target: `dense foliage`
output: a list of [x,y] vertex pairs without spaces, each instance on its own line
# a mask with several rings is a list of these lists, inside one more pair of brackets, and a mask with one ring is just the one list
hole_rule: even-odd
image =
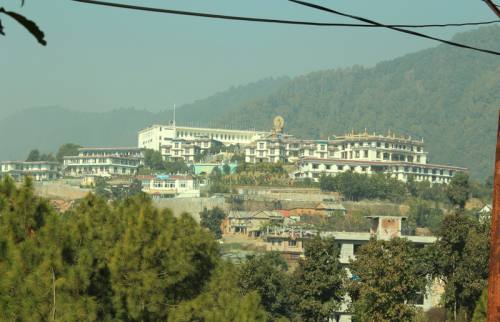
[[[169,210],[160,211],[154,208],[149,200],[143,194],[111,205],[101,199],[91,195],[82,200],[69,213],[57,214],[45,201],[34,196],[30,181],[18,190],[8,178],[0,184],[0,280],[0,320],[5,321],[153,321],[166,320],[177,306],[197,299],[209,291],[212,278],[219,278],[220,260],[218,246],[213,237],[186,214],[176,219]],[[244,316],[238,305],[242,301],[250,302],[246,306],[252,315],[258,314],[259,298],[252,294],[250,301],[231,289],[229,296],[234,302],[233,311]]]
[[353,276],[350,286],[350,295],[353,301],[352,308],[360,322],[382,321],[393,322],[411,321],[416,312],[416,299],[423,298],[427,284],[426,271],[422,254],[412,243],[404,239],[396,238],[389,241],[379,240],[372,240],[361,247],[355,261],[351,262],[351,272]]
[[461,212],[445,216],[438,233],[439,240],[433,247],[433,275],[443,280],[445,284],[445,292],[443,298],[445,306],[455,319],[459,314],[468,320],[472,317],[476,302],[487,284],[489,249],[489,225],[480,223]]
[[347,200],[358,201],[362,199],[385,199],[397,202],[404,200],[406,195],[406,188],[404,183],[399,180],[381,174],[377,174],[370,176],[353,172],[344,172],[334,176],[322,176],[320,179],[320,188],[325,191],[339,191]]
[[[204,228],[187,213],[175,218],[170,211],[156,209],[144,193],[110,202],[93,195],[85,197],[66,213],[56,213],[46,200],[35,196],[30,180],[18,188],[8,177],[0,183],[0,321],[236,321],[323,321],[339,310],[347,293],[354,300],[352,308],[360,321],[410,321],[416,311],[413,305],[431,277],[445,281],[443,302],[449,317],[460,316],[469,321],[476,307],[476,317],[484,310],[484,299],[478,301],[486,285],[489,244],[488,227],[462,212],[447,216],[438,229],[439,241],[434,245],[420,249],[403,239],[387,241],[371,241],[361,248],[351,266],[352,280],[340,260],[340,249],[334,239],[316,237],[305,241],[305,257],[298,260],[297,267],[291,271],[279,254],[271,253],[256,255],[239,266],[221,260],[219,245],[210,231],[220,226],[222,211],[207,211],[202,217]],[[432,207],[432,202],[412,205],[417,221],[430,220],[421,214],[421,207]]]

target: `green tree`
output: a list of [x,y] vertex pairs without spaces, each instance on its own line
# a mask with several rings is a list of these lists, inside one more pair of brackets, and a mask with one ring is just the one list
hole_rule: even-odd
[[290,295],[290,279],[287,273],[288,267],[287,263],[280,254],[271,252],[272,253],[266,253],[252,257],[245,262],[242,266],[239,281],[240,288],[243,290],[243,294],[248,294],[255,291],[260,295],[262,305],[271,316],[273,320],[277,320],[281,318],[292,318],[292,306],[289,299]]
[[426,227],[430,229],[434,234],[438,232],[440,223],[444,216],[443,211],[439,208],[435,206],[433,207],[430,202],[423,200],[419,199],[415,199],[410,202],[409,206],[409,210],[408,214],[409,220],[414,221],[417,227]]
[[55,305],[53,294],[59,279],[59,272],[63,270],[59,241],[61,234],[56,232],[60,224],[59,218],[45,200],[39,198],[34,195],[31,180],[27,179],[22,187],[17,189],[10,178],[5,178],[0,185],[0,277],[0,321],[47,321],[49,317],[54,316]]
[[464,209],[466,203],[469,197],[471,189],[469,181],[469,178],[467,174],[463,172],[457,172],[451,180],[447,188],[447,196],[450,201],[452,205],[459,207],[459,209]]
[[117,318],[127,320],[152,321],[166,320],[169,307],[191,299],[198,295],[210,277],[210,273],[218,261],[218,246],[208,233],[204,232],[191,216],[184,214],[179,218],[175,218],[169,210],[159,211],[152,207],[150,203],[141,203],[137,212],[128,214],[127,227],[121,239],[117,242],[110,260],[110,268],[113,293],[113,302]]
[[304,321],[323,321],[331,317],[335,311],[339,309],[343,300],[345,293],[346,273],[345,269],[339,261],[340,249],[333,239],[321,239],[319,236],[307,241],[305,245],[305,259],[300,260],[297,268],[292,276],[291,290],[292,292],[291,299],[294,305],[294,312]]
[[144,163],[146,167],[148,167],[153,170],[164,170],[165,166],[163,158],[160,152],[151,149],[147,149],[144,153]]
[[67,143],[60,146],[56,155],[56,158],[58,162],[62,163],[63,161],[65,156],[76,156],[78,155],[78,151],[82,146],[72,143]]
[[478,301],[477,301],[471,321],[472,322],[487,322],[487,318],[488,296],[488,290],[489,289],[485,288],[482,293]]
[[168,320],[170,322],[189,322],[194,321],[217,322],[250,321],[261,322],[268,321],[266,312],[260,303],[259,296],[256,291],[251,292],[242,295],[238,288],[238,273],[235,267],[229,263],[221,263],[212,276],[210,281],[201,294],[191,301],[182,302],[178,307],[173,308]]
[[189,168],[183,160],[176,160],[174,161],[169,161],[165,162],[164,167],[165,172],[172,174],[183,173],[187,173],[191,170]]
[[201,213],[200,211],[200,217],[201,221],[200,222],[201,226],[206,228],[211,231],[214,235],[216,239],[222,239],[222,231],[221,227],[222,223],[226,217],[226,215],[222,209],[218,207],[216,207],[208,211],[205,207]]
[[38,149],[34,149],[30,151],[26,160],[28,162],[33,162],[40,161],[40,153]]
[[462,213],[445,216],[441,225],[438,235],[438,240],[432,249],[434,253],[433,259],[434,267],[434,276],[443,280],[445,284],[444,300],[444,304],[448,311],[451,312],[454,320],[462,310],[468,320],[471,316],[476,302],[487,283],[489,250],[489,230],[486,225],[482,225],[466,215]]
[[352,310],[359,321],[385,321],[390,322],[411,321],[416,312],[413,301],[424,293],[427,280],[417,252],[410,242],[404,239],[394,238],[389,241],[377,240],[373,239],[361,247],[359,252],[356,256],[356,260],[352,262],[350,267],[353,277],[349,287],[349,291],[352,301]]

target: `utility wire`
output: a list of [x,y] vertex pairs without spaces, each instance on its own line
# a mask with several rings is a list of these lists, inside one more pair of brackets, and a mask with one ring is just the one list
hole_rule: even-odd
[[311,3],[303,1],[297,0],[289,0],[289,1],[305,6],[323,11],[350,18],[380,27],[382,27],[423,38],[434,40],[440,42],[457,47],[469,49],[485,53],[496,55],[500,55],[500,52],[495,51],[491,50],[474,47],[435,37],[413,31],[404,29],[397,27],[382,24],[378,22],[365,18],[345,13],[340,12],[326,7]]
[[[307,21],[284,20],[237,16],[233,16],[216,14],[205,13],[167,9],[131,5],[94,0],[72,0],[72,1],[96,5],[135,10],[179,15],[199,17],[218,19],[256,22],[269,23],[285,24],[300,25],[319,26],[353,27],[367,27],[371,28],[386,27],[377,25],[369,24],[336,23],[327,23]],[[500,22],[500,20],[494,20],[490,21],[457,23],[435,24],[424,24],[410,25],[406,24],[390,25],[391,27],[418,28],[441,27],[449,27],[472,26],[484,25],[498,23]]]

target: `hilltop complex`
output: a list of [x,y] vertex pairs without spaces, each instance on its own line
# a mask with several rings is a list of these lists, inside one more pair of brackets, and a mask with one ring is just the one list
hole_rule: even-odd
[[380,173],[388,174],[404,182],[411,176],[417,181],[428,181],[434,183],[448,183],[456,171],[466,171],[466,168],[428,163],[428,153],[424,149],[424,141],[404,136],[397,136],[389,131],[386,135],[365,132],[361,133],[352,132],[341,136],[333,136],[324,140],[299,139],[284,132],[284,119],[279,116],[274,119],[274,127],[270,132],[186,127],[179,127],[174,125],[155,125],[138,132],[138,147],[160,151],[165,160],[182,159],[187,162],[194,162],[197,155],[209,149],[217,143],[235,147],[245,155],[245,162],[250,163],[270,162],[268,163],[296,163],[297,171],[293,174],[296,179],[308,178],[317,180],[321,174],[334,175],[341,172],[350,171],[367,174]]
[[428,153],[424,149],[424,141],[402,136],[397,136],[389,131],[386,135],[365,132],[359,133],[352,132],[341,136],[332,136],[324,140],[300,139],[284,132],[284,119],[278,115],[274,120],[274,128],[270,131],[223,129],[176,126],[174,122],[168,125],[154,125],[138,132],[138,147],[111,147],[79,148],[78,155],[65,157],[62,166],[56,162],[38,162],[10,161],[2,162],[0,168],[2,174],[8,174],[19,181],[25,176],[31,176],[37,181],[53,180],[63,176],[73,177],[102,176],[107,177],[136,175],[140,166],[144,165],[144,151],[148,149],[158,151],[165,161],[183,161],[195,168],[208,156],[219,153],[223,149],[230,152],[222,158],[237,154],[248,163],[287,163],[295,165],[295,170],[290,173],[293,179],[318,181],[321,175],[335,175],[342,172],[351,171],[370,175],[376,173],[386,174],[405,182],[411,177],[416,181],[428,181],[432,183],[448,183],[456,172],[467,171],[466,168],[428,163]]

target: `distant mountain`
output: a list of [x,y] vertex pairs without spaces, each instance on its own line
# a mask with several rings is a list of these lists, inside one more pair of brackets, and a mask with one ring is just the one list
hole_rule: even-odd
[[71,142],[89,146],[137,146],[137,130],[156,121],[157,115],[146,111],[140,111],[132,109],[124,109],[103,113],[92,113],[78,112],[56,107],[26,109],[18,112],[0,121],[0,159],[25,159],[30,149],[38,148],[43,152],[55,152],[61,144]]
[[291,79],[287,77],[280,77],[278,78],[269,78],[260,80],[249,84],[236,87],[232,87],[228,90],[221,92],[202,100],[199,100],[193,103],[182,106],[177,112],[176,121],[185,124],[193,122],[199,125],[213,125],[223,118],[229,121],[225,125],[244,127],[254,126],[253,121],[248,119],[238,124],[226,117],[239,106],[243,105],[251,101],[264,98],[275,92],[287,84]]
[[[172,119],[172,111],[156,113],[130,108],[99,113],[93,112],[78,112],[58,107],[40,107],[20,111],[0,120],[0,160],[11,160],[24,159],[31,149],[37,148],[44,152],[56,152],[58,147],[62,144],[70,142],[86,146],[137,146],[137,131],[152,124],[166,124]],[[240,104],[249,100],[263,98],[274,92],[289,81],[287,77],[265,79],[245,85],[234,87],[202,100],[178,108],[176,117],[179,124],[194,123],[198,125],[210,125]]]
[[[431,162],[467,166],[474,177],[482,179],[492,174],[493,168],[497,121],[500,104],[500,59],[496,56],[442,45],[378,64],[372,68],[354,67],[346,69],[319,71],[295,78],[266,98],[243,104],[221,119],[219,124],[230,122],[243,123],[251,119],[259,128],[270,128],[273,116],[280,114],[286,119],[286,131],[301,137],[316,137],[325,138],[334,134],[339,135],[351,130],[362,131],[366,128],[370,131],[385,132],[389,129],[398,133],[425,138]],[[458,34],[453,40],[479,47],[500,50],[500,27],[494,26]]]
[[[475,178],[483,179],[492,174],[496,133],[497,111],[500,107],[500,59],[495,56],[442,45],[378,64],[372,68],[355,67],[343,69],[321,71],[294,78],[272,78],[233,88],[177,109],[177,123],[201,125],[270,128],[274,115],[285,116],[287,132],[301,137],[324,138],[353,130],[385,132],[389,129],[398,133],[425,138],[431,162],[467,166]],[[172,111],[156,113],[132,109],[124,109],[103,113],[91,113],[75,112],[60,108],[38,108],[21,111],[0,121],[0,160],[24,158],[32,147],[45,152],[55,151],[60,144],[72,142],[90,146],[129,145],[135,146],[139,129],[154,123],[166,123],[171,119]],[[459,34],[453,40],[480,47],[500,50],[500,27],[494,26]]]

